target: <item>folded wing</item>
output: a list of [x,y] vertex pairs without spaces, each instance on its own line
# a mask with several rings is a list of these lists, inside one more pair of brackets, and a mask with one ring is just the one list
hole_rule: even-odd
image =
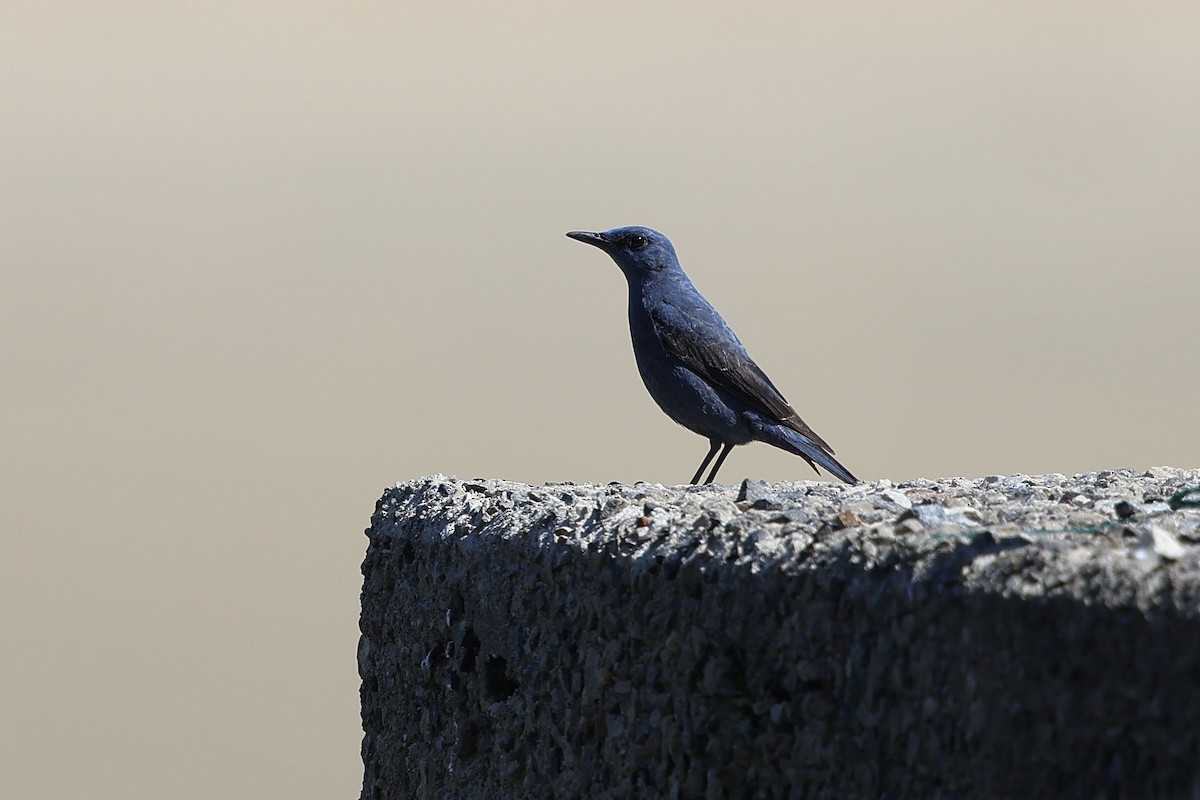
[[701,322],[670,306],[662,306],[649,311],[656,332],[665,349],[712,386],[740,400],[760,413],[807,437],[829,454],[835,453],[798,415],[762,370],[755,364],[731,330],[723,324],[720,331],[700,331]]

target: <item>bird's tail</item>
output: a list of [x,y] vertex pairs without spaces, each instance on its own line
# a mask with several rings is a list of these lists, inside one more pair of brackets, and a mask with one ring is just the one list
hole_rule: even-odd
[[761,441],[791,452],[803,458],[815,469],[818,465],[840,480],[851,485],[859,483],[856,477],[833,457],[832,453],[827,451],[803,434],[777,423],[761,420],[756,426]]

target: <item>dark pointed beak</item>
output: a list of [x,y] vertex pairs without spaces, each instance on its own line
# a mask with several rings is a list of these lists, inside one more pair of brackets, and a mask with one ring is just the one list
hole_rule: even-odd
[[599,233],[583,231],[571,231],[566,233],[567,237],[604,249],[608,247],[609,243]]

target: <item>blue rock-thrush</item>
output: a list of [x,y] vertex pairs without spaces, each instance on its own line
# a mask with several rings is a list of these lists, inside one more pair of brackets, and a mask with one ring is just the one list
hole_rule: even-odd
[[757,366],[730,327],[684,273],[671,242],[661,233],[644,227],[622,227],[603,232],[571,231],[566,236],[596,246],[608,254],[622,270],[629,287],[628,314],[634,354],[643,382],[656,403],[672,420],[710,440],[710,449],[690,483],[697,484],[707,466],[721,451],[704,483],[711,483],[732,447],[758,440],[798,455],[816,469],[817,464],[846,483],[855,484],[858,480],[834,458],[834,451],[805,424],[762,370]]

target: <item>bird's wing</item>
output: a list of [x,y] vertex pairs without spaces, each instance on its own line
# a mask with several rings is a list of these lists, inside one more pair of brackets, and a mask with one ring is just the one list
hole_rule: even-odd
[[649,311],[656,332],[666,351],[714,387],[740,400],[764,415],[806,436],[829,454],[834,452],[798,415],[762,370],[755,364],[731,330],[722,321],[719,327],[701,322],[677,308],[662,305]]

